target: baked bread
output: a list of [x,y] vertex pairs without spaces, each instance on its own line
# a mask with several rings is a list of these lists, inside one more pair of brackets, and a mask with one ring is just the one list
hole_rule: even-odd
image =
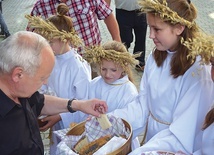
[[101,117],[99,118],[97,118],[97,120],[99,123],[102,129],[105,130],[111,127],[112,125],[108,118],[106,114],[101,114]]
[[113,137],[111,135],[107,135],[105,136],[100,138],[94,141],[93,141],[87,145],[83,146],[77,153],[81,155],[91,155],[104,145]]
[[75,152],[79,152],[82,148],[89,144],[88,138],[85,136],[83,136],[75,145],[73,149],[74,149]]

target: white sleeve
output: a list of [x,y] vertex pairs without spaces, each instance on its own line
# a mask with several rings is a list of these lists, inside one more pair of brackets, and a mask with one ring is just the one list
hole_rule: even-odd
[[213,96],[213,89],[212,84],[210,80],[205,78],[200,80],[187,91],[181,98],[173,114],[173,120],[169,128],[163,130],[159,132],[154,136],[144,145],[130,153],[130,155],[136,155],[143,152],[150,151],[162,150],[171,151],[178,152],[176,151],[181,151],[188,154],[192,154],[196,150],[198,150],[201,145],[201,140],[202,136],[201,127],[203,123],[206,114],[208,110],[211,105],[213,99],[212,94]]

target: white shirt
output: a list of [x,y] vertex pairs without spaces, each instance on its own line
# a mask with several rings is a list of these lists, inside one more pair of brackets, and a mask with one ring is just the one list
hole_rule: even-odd
[[[201,143],[201,128],[206,114],[210,106],[208,103],[212,103],[213,87],[213,83],[211,79],[210,70],[211,70],[210,66],[201,66],[199,56],[196,61],[188,70],[184,75],[174,79],[170,74],[170,64],[173,53],[168,51],[168,56],[161,67],[157,67],[157,66],[152,55],[150,54],[147,61],[142,79],[141,81],[139,97],[126,108],[115,110],[113,114],[125,119],[130,122],[136,134],[140,128],[145,127],[148,117],[148,122],[147,143],[129,154],[133,155],[137,155],[143,152],[148,151],[164,150],[173,152],[182,151],[188,154],[192,153],[200,147]],[[170,125],[160,123],[160,121],[169,123]],[[149,114],[151,112],[155,119]],[[157,118],[159,122],[155,120]]]

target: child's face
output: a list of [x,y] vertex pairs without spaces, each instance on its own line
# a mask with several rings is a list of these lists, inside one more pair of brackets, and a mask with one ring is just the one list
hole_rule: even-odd
[[170,50],[170,51],[174,51],[180,40],[180,39],[179,35],[183,32],[183,28],[185,28],[179,25],[173,26],[172,26],[165,22],[164,22],[158,17],[153,14],[149,13],[147,13],[147,22],[150,28],[150,36],[149,34],[150,39],[153,39],[154,45],[155,43],[157,49],[161,51]]
[[60,53],[62,49],[63,46],[61,41],[58,39],[51,39],[53,40],[49,41],[51,47],[55,55],[58,55],[63,53]]
[[122,77],[122,73],[123,71],[122,67],[116,64],[112,61],[108,61],[104,59],[103,59],[101,64],[100,73],[102,77],[106,83],[110,84],[119,79]]

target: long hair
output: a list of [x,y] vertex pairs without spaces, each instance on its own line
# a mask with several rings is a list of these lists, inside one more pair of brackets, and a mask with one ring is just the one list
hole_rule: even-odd
[[[197,16],[197,11],[193,4],[186,0],[167,0],[168,7],[173,11],[177,13],[180,17],[192,23],[194,23],[190,28],[186,26],[184,30],[180,36],[180,38],[182,38],[185,40],[191,39],[196,37],[199,31],[198,27],[194,22]],[[175,78],[184,74],[192,65],[192,60],[187,58],[187,57],[189,53],[189,49],[185,46],[180,43],[182,42],[178,42],[178,44],[176,48],[176,52],[173,56],[172,60],[171,61],[171,75]],[[153,56],[158,66],[161,66],[165,60],[167,56],[167,52],[165,51],[160,51],[156,49],[155,48]],[[173,27],[174,26],[180,23],[174,23],[174,21],[167,20],[166,22]],[[156,16],[157,14],[156,13],[154,12]]]
[[213,123],[214,123],[214,108],[212,108],[207,114],[205,118],[205,121],[203,127],[203,131],[205,129]]

